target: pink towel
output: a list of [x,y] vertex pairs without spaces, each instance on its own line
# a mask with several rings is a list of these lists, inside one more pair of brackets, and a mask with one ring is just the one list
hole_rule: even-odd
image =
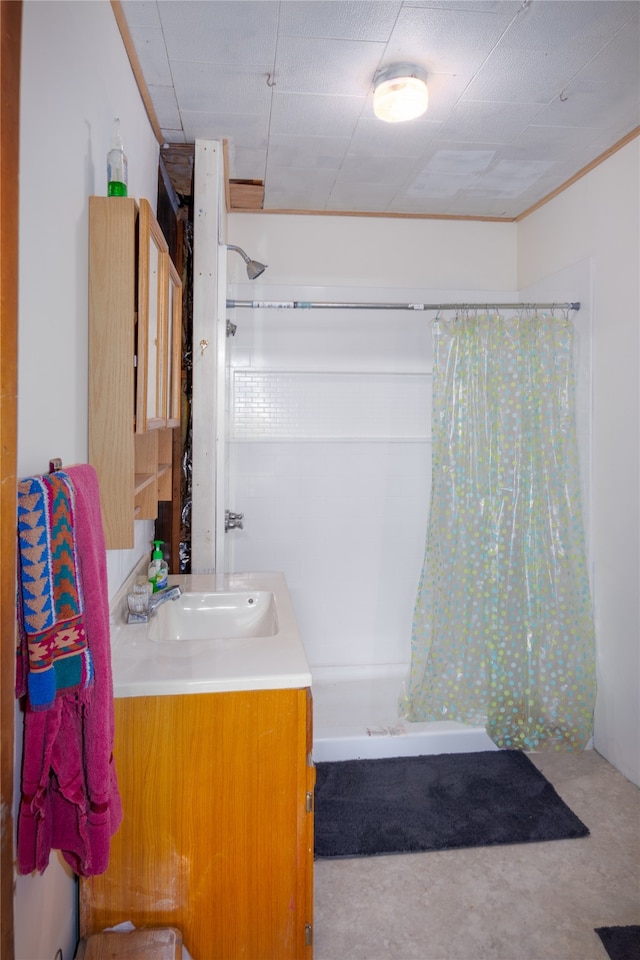
[[75,532],[79,571],[84,597],[86,635],[94,669],[94,685],[82,698],[69,692],[58,697],[50,710],[34,711],[26,705],[21,802],[18,823],[18,868],[20,873],[43,872],[48,864],[51,849],[60,849],[66,861],[83,877],[105,872],[109,862],[110,840],[122,820],[122,809],[113,757],[114,717],[105,543],[100,508],[97,476],[91,465],[81,465],[65,470],[74,488],[76,503]]

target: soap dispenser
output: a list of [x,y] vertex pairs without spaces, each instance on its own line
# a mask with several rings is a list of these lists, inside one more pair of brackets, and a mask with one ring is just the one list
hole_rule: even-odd
[[154,593],[165,588],[168,581],[168,563],[163,559],[162,548],[163,541],[159,540],[153,540],[154,548],[152,554],[152,558],[148,568],[148,580],[152,585]]

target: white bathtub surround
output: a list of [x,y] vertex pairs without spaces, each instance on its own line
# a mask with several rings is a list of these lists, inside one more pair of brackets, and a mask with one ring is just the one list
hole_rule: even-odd
[[466,725],[452,721],[413,723],[402,718],[400,706],[409,672],[409,664],[385,664],[376,666],[334,667],[313,667],[314,736],[313,757],[315,762],[352,759],[471,752],[497,749],[483,727]]
[[310,687],[312,678],[284,575],[280,573],[243,573],[218,576],[214,574],[178,575],[169,577],[169,585],[179,584],[185,595],[218,592],[239,595],[271,593],[277,613],[265,635],[258,635],[249,627],[244,636],[214,637],[210,639],[157,639],[156,620],[164,612],[161,606],[146,623],[127,624],[124,604],[120,601],[112,613],[112,653],[114,697],[130,697]]

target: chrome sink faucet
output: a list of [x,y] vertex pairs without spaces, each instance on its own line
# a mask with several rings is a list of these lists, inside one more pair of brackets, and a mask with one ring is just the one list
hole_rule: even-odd
[[130,605],[128,611],[127,624],[148,622],[151,617],[159,606],[168,601],[178,599],[182,594],[182,588],[178,585],[173,585],[167,587],[152,594],[148,600],[146,612],[144,613],[132,610]]

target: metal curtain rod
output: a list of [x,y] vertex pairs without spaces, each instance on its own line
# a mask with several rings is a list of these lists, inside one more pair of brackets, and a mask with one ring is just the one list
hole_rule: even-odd
[[581,302],[569,302],[499,303],[495,302],[473,303],[443,303],[435,304],[413,303],[351,302],[295,301],[268,301],[227,299],[226,304],[227,308],[237,308],[312,309],[354,309],[432,311],[451,310],[505,309],[524,310],[533,309],[564,310],[579,311]]

